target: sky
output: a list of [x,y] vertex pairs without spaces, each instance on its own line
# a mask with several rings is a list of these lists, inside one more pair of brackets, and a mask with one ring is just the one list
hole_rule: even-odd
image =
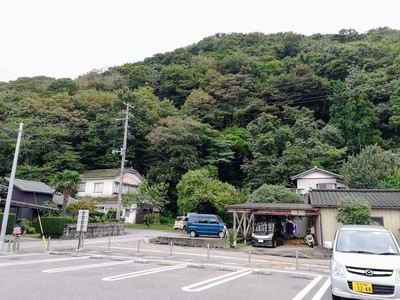
[[47,76],[57,78],[69,78],[74,79],[94,69],[101,69],[141,61],[158,53],[163,53],[194,44],[206,37],[219,33],[241,33],[260,32],[266,34],[291,31],[296,33],[308,35],[316,33],[328,34],[337,33],[342,29],[354,29],[360,33],[379,27],[387,27],[400,30],[400,0],[394,0],[274,0],[200,0],[57,0],[5,0],[0,2],[0,81],[8,82],[21,77]]

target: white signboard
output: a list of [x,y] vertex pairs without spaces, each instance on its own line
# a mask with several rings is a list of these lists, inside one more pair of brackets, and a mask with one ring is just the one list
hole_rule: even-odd
[[77,229],[78,233],[79,231],[86,232],[87,230],[87,228],[89,216],[89,210],[79,210],[78,214]]
[[305,216],[305,211],[303,210],[291,210],[291,215],[294,216]]

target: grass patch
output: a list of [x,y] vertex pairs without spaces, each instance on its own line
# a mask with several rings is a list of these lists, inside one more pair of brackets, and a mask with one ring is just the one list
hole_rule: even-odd
[[153,224],[149,226],[148,226],[145,224],[125,224],[125,228],[140,229],[157,230],[173,232],[175,231],[179,231],[173,228],[173,225],[161,224]]

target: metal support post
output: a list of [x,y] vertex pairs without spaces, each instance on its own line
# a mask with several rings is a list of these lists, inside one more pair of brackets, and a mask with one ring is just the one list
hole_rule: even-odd
[[4,240],[5,238],[8,221],[9,213],[11,202],[14,185],[15,176],[16,172],[17,165],[21,140],[22,137],[23,123],[20,123],[18,132],[18,136],[15,150],[14,157],[11,174],[9,181],[9,185],[8,187],[6,201],[4,210],[1,230],[0,237],[0,251],[3,251]]
[[140,254],[140,240],[138,240],[137,247],[137,254]]
[[119,189],[117,203],[117,207],[116,218],[118,222],[120,220],[121,204],[122,200],[123,184],[124,168],[126,153],[127,144],[128,128],[128,123],[130,115],[129,112],[130,108],[134,108],[132,106],[126,103],[123,103],[126,105],[126,109],[124,121],[124,132],[123,147],[118,151],[116,152],[120,152],[121,158],[120,176],[119,185]]
[[296,271],[298,269],[298,265],[299,263],[298,259],[299,257],[298,253],[298,249],[296,249]]
[[171,240],[170,245],[170,256],[172,256],[172,248],[173,244]]
[[251,250],[249,247],[248,252],[248,261],[250,265],[251,262]]
[[81,247],[82,237],[82,231],[79,231],[79,235],[78,246],[78,251]]
[[106,251],[110,252],[111,242],[111,238],[109,238],[108,243],[108,250]]

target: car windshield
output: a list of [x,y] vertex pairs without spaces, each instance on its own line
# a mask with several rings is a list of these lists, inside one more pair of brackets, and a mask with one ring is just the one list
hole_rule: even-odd
[[348,230],[344,230],[339,233],[336,246],[336,251],[341,252],[368,253],[366,254],[394,255],[398,255],[399,253],[396,245],[392,237],[388,232],[380,231],[364,231]]
[[259,222],[258,224],[257,222],[254,232],[272,233],[274,232],[275,223],[271,222]]

